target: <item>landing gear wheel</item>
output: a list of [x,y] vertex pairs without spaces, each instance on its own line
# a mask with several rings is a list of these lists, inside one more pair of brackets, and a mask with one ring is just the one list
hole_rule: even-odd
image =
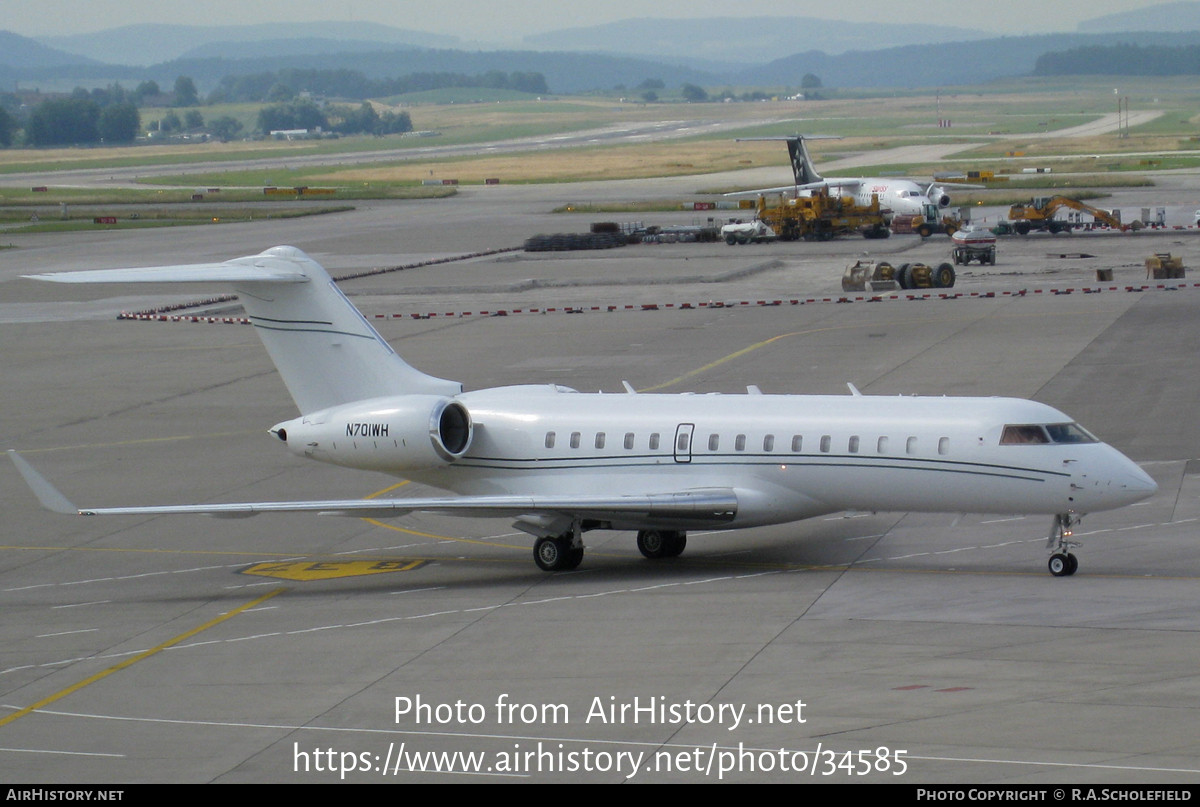
[[1072,553],[1056,553],[1050,557],[1048,564],[1049,571],[1056,577],[1071,576],[1078,570],[1078,559]]
[[664,537],[670,536],[670,539],[667,544],[667,548],[662,557],[677,557],[683,553],[687,542],[686,533],[682,532],[673,532],[671,533],[664,533]]
[[571,535],[539,538],[534,544],[534,557],[536,565],[544,571],[568,571],[578,567],[584,555],[583,547],[571,549]]
[[909,273],[910,263],[903,263],[896,269],[895,278],[899,287],[902,289],[910,289],[909,283],[910,281]]
[[578,547],[580,548],[568,550],[563,564],[560,568],[560,571],[568,571],[576,569],[580,564],[584,556],[584,547]]
[[671,533],[654,530],[644,530],[637,533],[637,546],[643,556],[650,559],[656,559],[668,556],[670,540],[667,536]]

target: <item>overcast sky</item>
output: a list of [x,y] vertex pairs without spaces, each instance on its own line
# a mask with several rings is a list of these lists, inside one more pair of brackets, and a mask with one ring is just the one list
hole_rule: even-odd
[[1163,0],[1046,0],[1036,3],[983,0],[921,0],[915,4],[888,0],[842,0],[835,4],[803,2],[776,5],[725,0],[445,0],[252,0],[29,0],[0,0],[0,28],[29,36],[81,33],[144,22],[214,25],[290,21],[354,20],[379,22],[397,27],[456,35],[468,40],[513,41],[527,34],[639,17],[688,17],[793,15],[894,23],[919,22],[989,30],[1003,35],[1075,30],[1077,21],[1158,4]]

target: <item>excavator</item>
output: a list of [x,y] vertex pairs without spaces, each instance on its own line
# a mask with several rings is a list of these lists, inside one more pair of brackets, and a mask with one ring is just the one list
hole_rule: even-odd
[[1071,222],[1055,220],[1055,215],[1060,209],[1065,208],[1087,213],[1097,221],[1122,231],[1130,229],[1129,225],[1123,225],[1118,215],[1071,198],[1057,195],[1049,197],[1037,197],[1026,203],[1018,203],[1011,207],[1008,216],[1008,221],[1003,221],[993,230],[998,236],[1014,232],[1021,235],[1027,234],[1033,230],[1047,230],[1052,233],[1069,232],[1074,226]]

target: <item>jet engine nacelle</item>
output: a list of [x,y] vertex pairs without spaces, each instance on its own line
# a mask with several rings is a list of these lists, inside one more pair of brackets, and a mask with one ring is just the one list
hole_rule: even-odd
[[942,208],[948,207],[951,203],[951,199],[944,188],[936,185],[931,185],[927,194],[931,202]]
[[312,413],[278,424],[271,430],[294,454],[350,467],[389,472],[406,469],[437,467],[451,463],[464,455],[470,446],[473,433],[472,419],[465,406],[452,398],[433,395],[406,395],[357,402]]

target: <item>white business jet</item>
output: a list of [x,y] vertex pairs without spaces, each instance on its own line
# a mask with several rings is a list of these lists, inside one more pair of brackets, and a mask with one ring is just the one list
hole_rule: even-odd
[[795,180],[792,185],[725,194],[729,196],[793,192],[799,195],[811,195],[813,191],[826,190],[832,195],[853,198],[856,205],[865,207],[871,205],[873,196],[878,196],[880,208],[886,214],[905,216],[921,216],[931,222],[937,221],[939,208],[948,207],[951,203],[947,188],[977,189],[984,186],[955,183],[919,183],[911,179],[883,177],[860,177],[824,178],[817,172],[805,146],[805,141],[820,139],[841,139],[834,136],[794,135],[790,136],[739,138],[737,142],[752,141],[783,141],[787,143]]
[[308,511],[329,515],[387,518],[418,511],[515,519],[515,527],[535,536],[534,559],[546,571],[571,570],[583,560],[583,533],[597,529],[637,531],[637,547],[647,558],[677,557],[684,549],[688,529],[724,530],[788,522],[846,510],[1052,515],[1050,571],[1062,577],[1077,570],[1070,530],[1083,513],[1121,507],[1153,495],[1157,484],[1134,463],[1049,406],[1020,399],[864,396],[852,387],[848,396],[764,395],[751,386],[746,394],[635,394],[585,394],[554,384],[503,387],[465,392],[461,384],[424,374],[403,361],[344,296],[324,269],[297,248],[283,246],[223,263],[35,275],[37,279],[63,283],[226,282],[236,290],[301,414],[269,429],[293,454],[314,460],[401,476],[455,493],[450,497],[77,508],[13,451],[9,454],[44,506],[55,512],[86,515],[201,514],[236,518],[267,512]]

